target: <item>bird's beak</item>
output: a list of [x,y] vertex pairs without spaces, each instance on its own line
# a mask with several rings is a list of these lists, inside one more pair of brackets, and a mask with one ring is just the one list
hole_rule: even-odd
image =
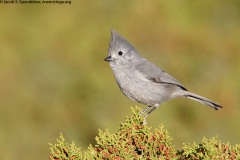
[[109,56],[104,59],[104,60],[108,62],[111,61],[112,61],[112,57],[110,56]]

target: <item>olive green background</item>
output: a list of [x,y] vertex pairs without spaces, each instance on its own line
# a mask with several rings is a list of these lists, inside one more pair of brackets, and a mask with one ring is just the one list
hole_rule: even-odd
[[158,0],[149,1],[141,0],[124,1],[110,0],[101,0],[80,1],[72,0],[72,4],[0,4],[0,151],[1,159],[47,159],[50,153],[48,143],[55,143],[61,131],[69,142],[73,141],[85,151],[89,143],[93,144],[99,128],[103,130],[108,128],[110,132],[116,131],[120,122],[124,120],[125,116],[131,114],[130,106],[136,106],[145,107],[125,97],[118,88],[109,65],[103,60],[107,55],[111,29],[115,29],[123,36],[130,41],[143,56],[156,64],[179,80],[189,90],[218,102],[224,106],[223,110],[217,111],[196,102],[186,99],[178,99],[162,104],[148,119],[148,125],[154,128],[163,123],[170,133],[177,148],[181,147],[183,143],[199,143],[204,135],[208,138],[217,135],[223,141],[233,144],[240,143],[240,102],[239,98],[240,94],[240,1],[236,0],[228,1],[218,0],[206,1],[178,0],[174,1]]

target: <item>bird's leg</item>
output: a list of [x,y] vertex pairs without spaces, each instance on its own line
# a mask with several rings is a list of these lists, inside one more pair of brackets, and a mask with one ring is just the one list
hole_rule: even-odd
[[142,116],[149,108],[153,107],[149,105],[149,106],[142,111],[141,114]]
[[[146,112],[150,109],[149,108],[153,107],[150,105],[148,106],[146,106],[148,107],[144,109],[141,113],[141,115],[144,115],[144,114],[149,112]],[[146,125],[147,124],[146,119],[145,117],[147,116],[144,116],[143,126],[144,125]]]
[[150,111],[149,110],[144,118],[145,119],[156,109],[160,106],[158,104],[154,106],[153,107]]
[[[159,104],[156,104],[157,105],[151,106],[150,105],[145,109],[141,112],[141,115],[142,115],[147,112],[147,114],[144,116],[144,122],[143,122],[143,125],[146,125],[147,124],[146,118],[148,117],[153,111],[159,107]],[[150,111],[148,111],[150,107],[151,108]],[[152,109],[151,107],[153,107]],[[148,112],[147,112],[148,111]]]

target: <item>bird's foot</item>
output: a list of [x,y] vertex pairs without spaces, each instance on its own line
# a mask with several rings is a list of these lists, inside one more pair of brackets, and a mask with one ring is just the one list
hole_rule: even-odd
[[143,125],[147,125],[146,117],[145,119],[144,117]]

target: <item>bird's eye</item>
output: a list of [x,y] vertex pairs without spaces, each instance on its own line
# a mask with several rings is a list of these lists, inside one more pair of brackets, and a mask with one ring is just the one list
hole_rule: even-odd
[[123,53],[122,51],[119,51],[118,54],[119,55],[121,56]]

